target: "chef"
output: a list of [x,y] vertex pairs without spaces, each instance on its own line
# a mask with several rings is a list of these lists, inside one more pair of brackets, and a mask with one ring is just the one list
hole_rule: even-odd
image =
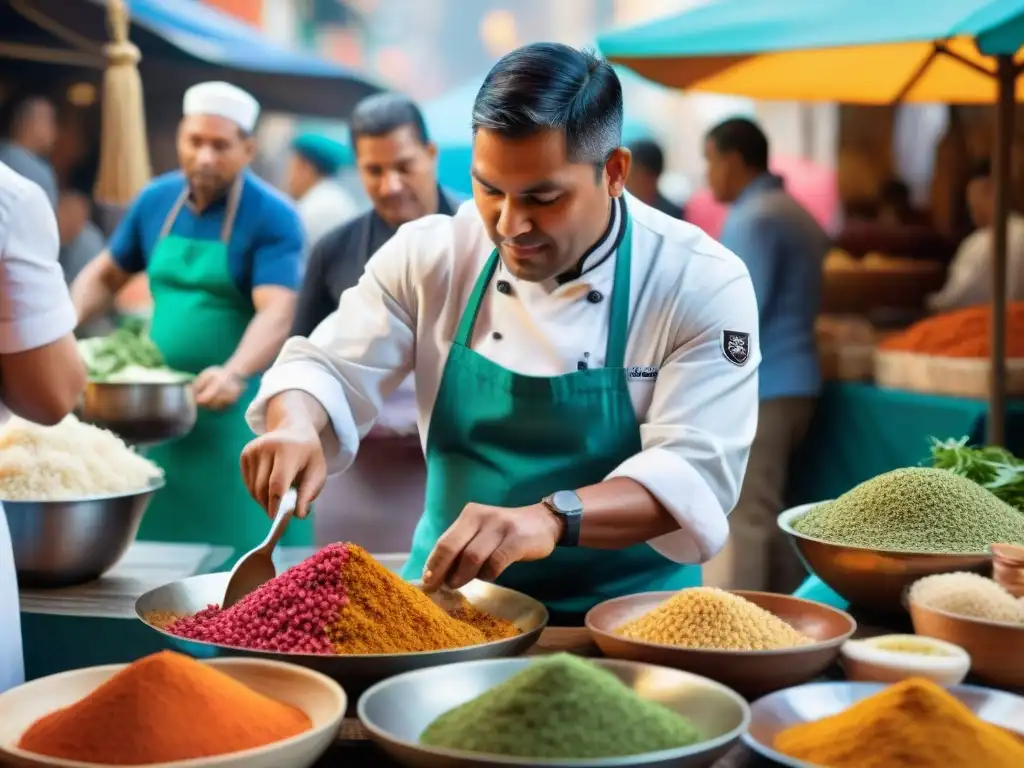
[[544,601],[557,624],[579,623],[585,611],[606,598],[648,590],[672,590],[701,583],[701,563],[721,549],[728,532],[727,516],[737,499],[757,421],[758,313],[751,280],[741,261],[697,228],[674,220],[623,193],[631,156],[621,145],[622,88],[612,68],[591,54],[547,42],[517,49],[500,60],[487,76],[474,103],[473,200],[453,216],[431,215],[406,225],[373,256],[359,285],[343,294],[338,310],[307,338],[292,338],[266,376],[248,417],[258,436],[243,452],[242,468],[248,488],[270,510],[288,487],[296,484],[304,513],[328,474],[347,469],[388,395],[409,372],[415,373],[419,420],[428,473],[425,507],[403,575],[457,588],[476,578],[495,581]]
[[[244,508],[253,504],[237,474],[240,453],[252,435],[244,420],[245,410],[257,390],[259,377],[279,352],[292,322],[304,242],[301,223],[291,202],[247,169],[256,148],[252,135],[260,108],[253,96],[226,82],[209,82],[192,86],[185,94],[177,145],[181,170],[158,177],[140,193],[110,241],[108,250],[91,262],[73,283],[72,294],[81,324],[101,313],[134,273],[146,271],[154,305],[150,332],[170,367],[196,374],[194,389],[199,415],[195,428],[185,438],[149,449],[148,455],[166,471],[167,485],[155,497],[142,521],[139,536],[143,540],[202,542],[248,549],[266,535],[267,523],[257,514],[244,514]],[[288,544],[311,543],[310,525],[289,525]]]
[[[75,315],[58,259],[59,239],[55,216],[48,196],[41,187],[0,162],[0,424],[10,411],[28,420],[47,425],[56,424],[72,410],[85,385],[85,370],[74,339]],[[25,681],[19,618],[19,601],[11,541],[3,509],[0,503],[0,693]]]

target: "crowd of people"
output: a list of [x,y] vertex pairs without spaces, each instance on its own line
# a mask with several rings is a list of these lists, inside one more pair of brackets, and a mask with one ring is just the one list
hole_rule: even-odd
[[[18,101],[9,112],[0,157],[0,395],[8,410],[45,424],[68,414],[85,383],[73,336],[112,328],[112,301],[135,274],[146,274],[154,304],[150,332],[171,367],[193,373],[200,418],[188,437],[150,450],[168,477],[143,520],[139,538],[249,546],[266,532],[258,507],[272,513],[288,488],[297,487],[301,519],[334,471],[360,486],[385,463],[394,474],[424,473],[424,505],[405,575],[458,586],[477,576],[496,579],[545,601],[555,617],[572,622],[598,599],[645,590],[682,588],[705,581],[734,588],[789,591],[804,571],[775,535],[775,517],[783,505],[789,461],[810,425],[821,386],[814,332],[829,237],[769,170],[769,140],[754,121],[729,118],[703,137],[709,188],[730,210],[718,241],[683,220],[686,213],[659,192],[664,153],[653,140],[622,147],[622,89],[614,70],[592,55],[557,44],[534,44],[509,53],[489,72],[474,103],[473,199],[463,200],[437,183],[437,153],[418,105],[402,94],[377,94],[358,104],[350,120],[351,150],[321,135],[295,138],[284,192],[251,171],[260,106],[250,94],[226,82],[197,83],[185,95],[177,138],[179,169],[151,181],[107,238],[92,222],[88,196],[60,185],[47,157],[56,137],[54,106],[38,96]],[[934,310],[985,301],[993,192],[987,168],[978,168],[968,198],[978,231],[960,247],[945,288],[930,301]],[[18,618],[13,565],[0,517],[0,690],[18,677],[8,617]],[[334,178],[350,153],[371,206],[363,212]],[[404,467],[394,451],[361,451],[360,445],[418,437],[422,450]],[[1024,268],[1024,219],[1013,218],[1009,258],[1016,275]],[[312,544],[309,522],[290,525],[285,544]],[[377,483],[374,507],[386,515],[393,489]],[[885,216],[907,217],[895,187]]]

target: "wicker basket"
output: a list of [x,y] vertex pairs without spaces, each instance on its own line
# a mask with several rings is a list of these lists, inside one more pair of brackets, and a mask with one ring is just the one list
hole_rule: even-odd
[[[985,398],[989,395],[990,360],[982,358],[953,358],[898,351],[876,350],[874,358],[875,382],[881,387],[930,394],[947,395],[974,398]],[[1007,361],[1006,391],[1009,396],[1024,396],[1024,359],[1016,358]]]

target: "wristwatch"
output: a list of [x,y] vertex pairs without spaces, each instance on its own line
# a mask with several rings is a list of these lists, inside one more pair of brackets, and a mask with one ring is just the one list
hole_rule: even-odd
[[557,542],[557,546],[568,547],[578,546],[583,512],[583,504],[577,493],[571,490],[564,490],[555,492],[542,500],[543,504],[564,522],[561,536]]

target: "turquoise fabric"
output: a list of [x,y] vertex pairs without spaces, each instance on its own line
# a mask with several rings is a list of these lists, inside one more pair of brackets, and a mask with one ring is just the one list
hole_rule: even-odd
[[[794,459],[788,503],[794,505],[834,498],[867,479],[896,468],[926,463],[929,456],[929,438],[968,437],[974,442],[982,442],[985,434],[987,404],[981,400],[923,395],[881,389],[870,384],[834,382],[826,385],[806,441]],[[1007,446],[1016,453],[1024,453],[1024,401],[1011,401],[1008,405]],[[812,575],[797,591],[796,595],[845,609],[848,603]]]
[[816,48],[938,40],[959,36],[977,38],[980,50],[988,55],[1015,53],[1024,43],[1024,0],[935,0],[925,3],[866,0],[720,0],[684,12],[598,36],[598,47],[608,57],[651,57],[745,55]]

